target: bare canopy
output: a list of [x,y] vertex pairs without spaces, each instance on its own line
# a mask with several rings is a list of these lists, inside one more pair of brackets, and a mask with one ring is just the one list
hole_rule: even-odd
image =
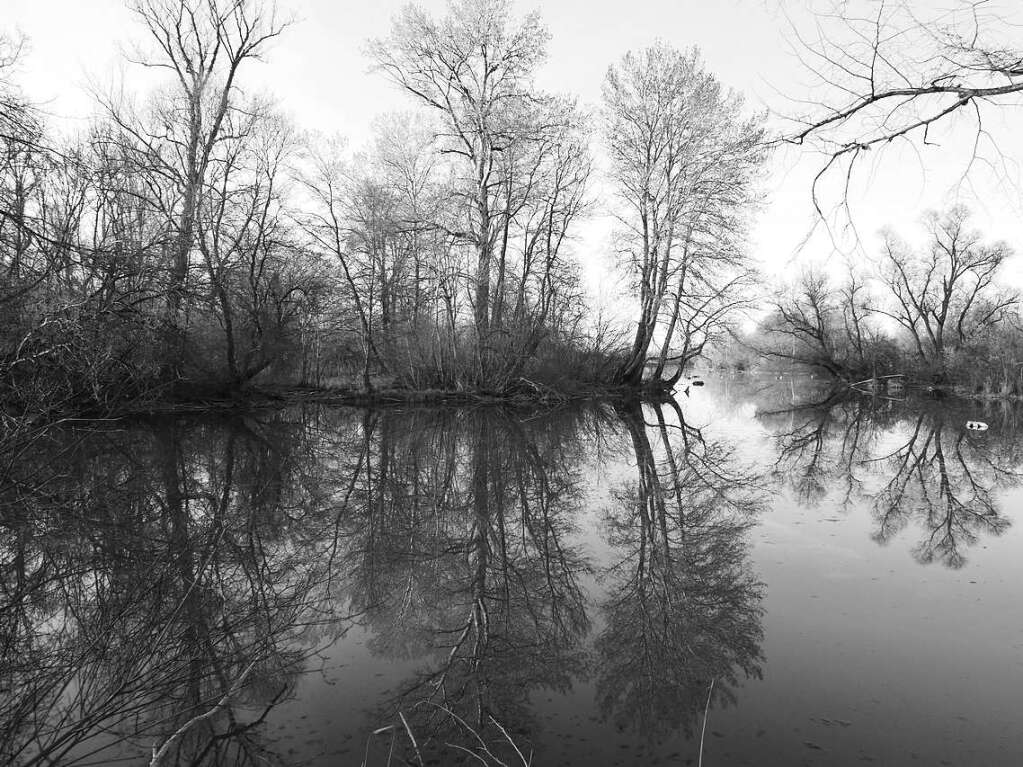
[[1017,11],[1008,6],[983,0],[955,0],[936,9],[934,3],[909,0],[827,0],[817,4],[816,22],[811,31],[794,29],[796,53],[814,82],[812,93],[795,113],[784,141],[813,148],[824,158],[813,183],[813,201],[819,214],[824,215],[821,182],[834,175],[842,186],[844,205],[854,167],[864,154],[902,141],[919,148],[935,146],[934,131],[964,122],[972,127],[974,140],[967,169],[977,157],[985,129],[985,117],[991,107],[1017,108],[1023,88],[1023,47],[1019,46],[1017,26],[1011,23]]

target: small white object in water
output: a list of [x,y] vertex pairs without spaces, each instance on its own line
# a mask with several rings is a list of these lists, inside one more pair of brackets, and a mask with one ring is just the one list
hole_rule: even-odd
[[988,429],[988,425],[984,422],[978,421],[967,421],[966,426],[967,429],[981,431],[985,431]]

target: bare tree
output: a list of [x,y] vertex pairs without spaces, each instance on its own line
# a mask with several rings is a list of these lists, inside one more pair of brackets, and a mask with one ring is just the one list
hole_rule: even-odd
[[171,73],[169,89],[148,111],[140,114],[112,98],[102,99],[110,118],[121,132],[123,141],[134,149],[139,170],[154,176],[154,185],[161,186],[167,220],[168,256],[167,319],[171,345],[170,375],[180,377],[184,346],[184,303],[203,199],[209,188],[211,165],[216,162],[227,124],[240,113],[239,73],[246,62],[260,59],[287,24],[278,18],[273,0],[132,0],[131,7],[150,36],[151,51],[140,50],[135,58],[140,65]]
[[838,285],[821,269],[808,269],[792,284],[785,288],[769,303],[771,312],[762,324],[764,341],[757,350],[763,355],[817,369],[837,378],[847,378],[852,375],[873,375],[887,366],[888,360],[884,359],[883,334],[869,322],[873,304],[868,294],[865,279],[850,267],[844,280]]
[[382,247],[381,242],[390,233],[386,211],[381,209],[390,205],[388,191],[367,178],[355,174],[342,157],[343,143],[336,139],[321,146],[311,146],[307,149],[305,166],[299,178],[309,196],[309,204],[300,218],[300,222],[313,248],[335,260],[340,268],[340,279],[357,319],[362,355],[362,379],[366,389],[371,390],[371,362],[383,363],[375,341],[373,316],[375,299],[373,291],[377,281],[375,271],[377,264],[372,257]]
[[39,146],[42,129],[37,116],[25,99],[13,79],[12,71],[17,63],[22,49],[22,41],[0,34],[0,271],[0,306],[24,293],[24,270],[30,266],[26,261],[33,244],[33,234],[40,234],[39,226],[34,224],[36,209],[32,202],[41,186],[45,160]]
[[891,299],[887,307],[879,307],[873,310],[894,320],[907,333],[920,360],[940,373],[946,369],[948,352],[965,346],[969,337],[1002,321],[1008,310],[1020,302],[1017,294],[999,289],[995,280],[1002,265],[1011,254],[1009,246],[1003,242],[984,244],[980,232],[969,227],[969,211],[961,205],[940,214],[932,211],[924,217],[930,240],[922,252],[913,251],[892,232],[886,232],[880,270],[881,284]]
[[533,73],[544,59],[548,35],[535,12],[519,20],[512,16],[506,3],[495,0],[453,0],[445,17],[437,20],[415,5],[408,5],[395,20],[389,39],[373,41],[369,50],[381,71],[425,106],[436,111],[442,121],[441,152],[453,159],[465,205],[461,223],[450,232],[474,251],[473,319],[477,338],[481,379],[487,379],[489,361],[486,349],[491,331],[495,248],[507,222],[508,206],[500,203],[508,182],[500,173],[501,156],[532,135],[536,125],[520,118],[543,99],[532,86]]
[[630,53],[608,71],[603,90],[605,140],[611,160],[613,180],[620,203],[618,249],[638,289],[639,317],[632,346],[615,378],[634,385],[641,382],[646,361],[660,322],[666,322],[657,376],[663,371],[678,326],[684,328],[687,348],[678,359],[684,359],[703,343],[693,339],[734,306],[733,289],[743,281],[739,275],[748,271],[742,250],[743,212],[754,200],[753,177],[763,159],[761,118],[744,119],[742,97],[724,89],[703,67],[697,50],[682,52],[660,44],[636,53]]
[[531,139],[503,154],[501,167],[506,186],[501,202],[505,215],[496,255],[497,266],[493,306],[494,325],[501,333],[499,363],[494,366],[497,381],[502,388],[518,378],[543,341],[574,323],[579,306],[575,263],[565,257],[572,225],[589,210],[588,185],[592,167],[588,147],[590,136],[584,125],[585,118],[570,99],[548,99],[522,118],[531,124]]
[[835,319],[836,308],[833,290],[826,277],[818,271],[808,270],[803,273],[799,281],[774,302],[772,315],[766,322],[766,335],[773,342],[761,353],[822,369],[833,376],[840,376],[846,371],[838,358]]
[[14,82],[12,74],[21,56],[25,40],[10,35],[5,32],[0,32],[0,141],[13,145],[30,145],[34,143],[38,129],[38,118]]
[[264,108],[230,116],[218,161],[211,169],[196,224],[196,245],[205,266],[210,309],[223,328],[225,365],[232,385],[240,385],[252,379],[285,353],[285,341],[302,303],[317,286],[315,257],[301,249],[297,239],[290,234],[292,202],[286,172],[297,145],[294,128],[288,121]]

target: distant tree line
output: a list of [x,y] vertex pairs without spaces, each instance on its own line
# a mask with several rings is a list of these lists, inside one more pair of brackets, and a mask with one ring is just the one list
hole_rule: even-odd
[[416,110],[377,119],[369,146],[351,153],[342,140],[302,131],[252,88],[250,72],[291,24],[269,0],[128,0],[141,34],[130,61],[165,76],[151,93],[97,95],[97,116],[80,135],[63,136],[44,120],[13,80],[18,41],[4,37],[0,65],[0,369],[4,398],[34,408],[113,402],[133,397],[235,391],[254,383],[534,393],[674,380],[750,299],[751,268],[743,249],[745,215],[754,199],[755,172],[764,158],[762,118],[743,116],[742,100],[705,71],[697,53],[658,46],[627,56],[608,72],[601,124],[612,162],[620,229],[615,244],[633,286],[639,319],[632,343],[587,311],[572,243],[594,202],[591,118],[571,97],[541,91],[533,81],[550,37],[536,14],[518,17],[500,0],[454,0],[439,19],[410,4],[394,20],[391,35],[368,44],[376,70],[408,93]]
[[959,205],[942,213],[930,212],[923,218],[928,237],[923,248],[915,249],[891,230],[884,232],[880,251],[863,265],[847,267],[845,276],[838,279],[819,270],[807,270],[769,303],[770,311],[761,324],[755,345],[768,357],[801,364],[840,378],[857,379],[900,373],[915,381],[937,384],[953,383],[987,393],[1023,393],[1023,327],[1021,323],[1019,292],[1000,286],[996,278],[1012,251],[1005,242],[985,242],[980,232],[970,226],[968,209]]

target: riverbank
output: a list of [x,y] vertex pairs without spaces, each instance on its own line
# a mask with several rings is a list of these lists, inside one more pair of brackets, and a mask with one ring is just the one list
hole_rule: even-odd
[[255,386],[231,391],[202,389],[180,391],[171,396],[143,397],[122,401],[69,409],[59,415],[66,416],[117,418],[137,416],[203,412],[242,412],[311,404],[354,407],[429,406],[502,406],[514,408],[546,408],[596,401],[612,403],[665,401],[671,397],[671,392],[658,387],[606,386],[593,386],[564,391],[535,384],[502,392],[474,389],[455,390],[435,389],[416,390],[394,387],[367,390],[353,387]]

